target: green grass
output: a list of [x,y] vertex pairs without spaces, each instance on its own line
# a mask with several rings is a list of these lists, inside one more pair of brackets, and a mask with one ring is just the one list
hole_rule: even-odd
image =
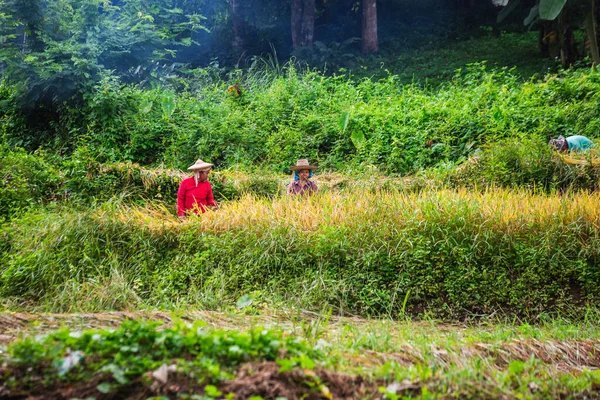
[[[63,312],[71,316],[40,316],[40,336],[26,336],[0,350],[0,397],[57,394],[68,397],[118,398],[137,392],[139,397],[212,399],[236,392],[240,398],[286,396],[264,390],[263,383],[295,390],[286,397],[383,397],[454,398],[599,398],[598,323],[600,223],[597,168],[567,165],[545,145],[551,135],[581,133],[597,139],[600,74],[595,70],[556,71],[552,61],[538,59],[535,33],[503,35],[413,48],[408,44],[394,54],[366,57],[358,72],[326,75],[291,62],[284,66],[260,61],[247,71],[233,71],[226,80],[217,77],[221,71],[199,70],[167,87],[143,90],[107,76],[85,95],[85,101],[58,108],[55,120],[41,131],[29,129],[18,109],[15,89],[0,83],[0,101],[8,106],[0,112],[0,306],[4,311]],[[152,316],[156,310],[193,310],[209,319],[218,309],[230,330],[211,329],[201,322],[160,328],[151,323],[131,322],[112,330],[46,332],[44,323],[78,317],[77,313],[117,310]],[[181,224],[174,215],[174,194],[184,169],[198,157],[218,164],[211,178],[222,208]],[[320,195],[302,200],[281,197],[289,165],[302,156],[320,164]],[[174,381],[162,385],[153,375],[164,366]],[[234,82],[243,89],[240,98],[226,89]],[[356,375],[343,379],[336,371]],[[360,320],[356,315],[384,320]]]
[[485,63],[489,69],[513,69],[514,73],[522,79],[527,80],[535,76],[543,76],[550,72],[557,72],[560,68],[558,62],[549,58],[543,58],[538,47],[538,31],[523,33],[501,33],[498,38],[490,34],[475,38],[469,38],[462,40],[450,40],[432,36],[427,41],[420,40],[421,46],[415,47],[408,43],[390,44],[391,49],[384,52],[379,56],[367,62],[365,68],[356,68],[356,73],[360,75],[383,77],[388,73],[398,76],[401,82],[408,84],[414,83],[425,86],[436,86],[446,83],[451,80],[457,70],[464,70],[468,64],[479,63]]

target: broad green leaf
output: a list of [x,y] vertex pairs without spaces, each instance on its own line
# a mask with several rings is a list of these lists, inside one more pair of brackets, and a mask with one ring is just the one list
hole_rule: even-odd
[[164,92],[161,100],[161,104],[163,113],[163,119],[167,119],[171,117],[175,109],[175,97],[174,92],[170,91],[165,91],[167,92]]
[[153,102],[146,99],[144,99],[140,105],[140,107],[139,109],[142,114],[147,114],[151,111],[153,104]]
[[305,355],[304,355],[300,357],[300,366],[304,369],[311,369],[315,368],[315,362],[309,357]]
[[524,25],[527,26],[531,25],[538,17],[539,19],[539,5],[534,5],[536,6],[532,7],[528,16],[524,21]]
[[221,396],[222,394],[222,392],[218,390],[218,389],[216,386],[212,385],[207,385],[205,388],[205,393],[207,396],[216,397]]
[[102,373],[103,372],[111,372],[114,379],[120,384],[125,384],[129,382],[129,381],[125,376],[125,371],[119,366],[115,364],[111,363],[101,368]]
[[358,130],[355,130],[351,135],[351,139],[355,147],[358,148],[365,142],[365,137],[362,131]]
[[350,113],[346,111],[344,112],[342,112],[342,113],[339,120],[339,126],[342,133],[344,133],[346,130],[349,123],[350,115]]
[[253,299],[250,295],[244,295],[238,299],[236,303],[236,307],[239,309],[243,309],[249,306],[253,303],[254,300]]
[[111,385],[108,383],[102,383],[97,386],[97,390],[102,393],[104,394],[108,394],[109,393],[111,389]]
[[505,19],[515,10],[520,3],[521,0],[511,0],[500,12],[497,17],[497,23],[501,23]]
[[564,7],[567,0],[540,0],[539,7],[539,14],[541,19],[546,20],[554,20],[560,13]]

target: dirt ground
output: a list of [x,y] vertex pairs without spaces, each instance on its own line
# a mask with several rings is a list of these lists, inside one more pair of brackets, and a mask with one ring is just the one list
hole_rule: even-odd
[[[359,376],[355,377],[321,369],[311,370],[298,369],[279,373],[281,366],[273,362],[261,362],[243,364],[234,379],[222,383],[217,389],[224,395],[234,393],[236,399],[247,399],[253,396],[260,396],[266,399],[285,398],[289,400],[304,399],[308,400],[327,399],[373,399],[382,397],[378,389],[380,382],[368,382]],[[205,386],[183,374],[171,373],[165,381],[152,380],[152,376],[144,377],[152,384],[146,384],[140,379],[121,387],[118,391],[105,394],[98,391],[97,386],[109,377],[104,374],[99,375],[92,380],[70,384],[66,383],[55,387],[41,386],[25,392],[10,392],[0,386],[0,399],[13,400],[19,399],[28,400],[63,400],[76,398],[83,399],[92,397],[97,400],[112,399],[124,399],[139,400],[159,396],[175,399],[182,395],[205,395]]]
[[[321,369],[311,370],[295,370],[279,373],[281,366],[273,362],[246,363],[239,368],[235,379],[223,383],[218,389],[225,394],[234,393],[236,399],[244,399],[253,396],[261,396],[267,399],[282,397],[289,399],[342,399],[381,398],[377,382],[368,382],[359,376],[351,376]],[[291,332],[296,329],[290,318],[280,315],[250,315],[197,311],[175,316],[164,312],[123,312],[59,314],[0,313],[0,345],[5,345],[22,336],[41,334],[64,327],[75,330],[109,328],[118,326],[127,319],[142,319],[160,321],[166,326],[171,326],[176,318],[190,323],[199,320],[206,322],[208,326],[221,329],[235,329],[242,330],[259,324],[267,327],[276,325]],[[41,387],[19,393],[9,392],[0,385],[0,399],[54,400],[78,398],[113,399],[117,398],[136,399],[144,399],[155,396],[174,398],[183,393],[201,395],[205,394],[204,387],[184,374],[170,373],[167,381],[161,382],[149,376],[145,377],[146,385],[140,380],[120,388],[118,393],[103,394],[98,391],[97,387],[106,377],[101,374],[92,381],[82,382],[54,387]],[[308,314],[302,318],[311,318]],[[0,375],[4,372],[0,366]]]

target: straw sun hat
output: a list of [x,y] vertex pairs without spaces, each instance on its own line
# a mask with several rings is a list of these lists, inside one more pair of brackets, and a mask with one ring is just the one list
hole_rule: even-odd
[[290,168],[291,171],[304,170],[304,169],[313,170],[317,169],[317,166],[311,165],[309,163],[308,159],[298,159],[296,165],[291,167]]
[[189,169],[188,170],[200,171],[209,170],[214,164],[204,162],[203,160],[199,159],[195,162],[196,163],[187,168]]

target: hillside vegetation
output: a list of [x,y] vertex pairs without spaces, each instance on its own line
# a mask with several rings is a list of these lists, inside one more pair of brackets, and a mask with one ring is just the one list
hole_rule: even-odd
[[[384,321],[365,321],[354,319],[260,318],[242,312],[216,316],[236,327],[252,322],[275,322],[287,328],[256,325],[250,328],[230,330],[212,322],[197,321],[192,324],[175,318],[172,326],[160,326],[156,323],[127,321],[117,329],[78,330],[65,328],[46,335],[18,340],[7,347],[0,373],[5,379],[1,394],[10,399],[21,396],[88,397],[107,399],[116,397],[206,399],[239,398],[263,399],[282,398],[333,399],[479,398],[496,399],[596,398],[598,394],[598,331],[592,323],[575,326],[557,323],[536,327],[525,324],[516,326],[496,324],[493,328],[482,325],[475,328],[439,327],[434,324]],[[61,320],[61,316],[53,315],[52,320]]]
[[[228,80],[212,79],[208,70],[197,71],[208,75],[179,82],[180,93],[163,88],[144,90],[120,84],[117,79],[107,77],[95,86],[82,103],[65,103],[55,121],[45,126],[35,125],[37,115],[22,114],[16,108],[4,107],[0,125],[5,142],[31,150],[42,148],[67,156],[85,154],[101,162],[131,161],[147,165],[163,164],[183,169],[199,156],[221,167],[236,166],[261,166],[272,171],[283,172],[297,158],[308,157],[325,169],[347,170],[371,166],[384,172],[405,174],[436,166],[460,163],[477,149],[504,138],[519,142],[526,138],[536,138],[544,142],[551,136],[579,133],[595,139],[600,123],[598,116],[600,73],[595,70],[575,70],[523,82],[509,71],[487,71],[483,65],[474,64],[437,89],[401,84],[395,74],[380,80],[364,79],[354,80],[344,76],[326,76],[314,71],[300,71],[292,63],[283,68],[267,67],[237,74]],[[4,104],[15,104],[16,92],[5,85],[0,92]]]
[[[81,104],[65,104],[58,122],[40,130],[15,108],[3,109],[0,214],[3,219],[0,290],[4,307],[56,311],[122,310],[136,308],[227,307],[245,297],[316,310],[331,307],[341,313],[394,316],[431,314],[450,319],[492,314],[537,319],[548,313],[580,317],[598,298],[597,250],[598,246],[597,189],[599,172],[588,155],[572,166],[545,144],[550,135],[580,133],[595,139],[599,123],[600,72],[580,69],[524,81],[506,70],[489,71],[477,63],[436,89],[402,84],[394,74],[382,80],[327,76],[289,64],[279,70],[266,68],[242,72],[225,82],[208,71],[194,80],[180,82],[182,91],[142,90],[107,76]],[[179,170],[200,157],[217,165],[211,180],[222,208],[183,225],[174,218],[175,191],[185,174]],[[319,164],[320,196],[302,201],[281,198],[288,177],[281,174],[301,156]],[[0,92],[7,103],[19,93],[5,84]]]
[[[547,144],[550,138],[580,134],[600,141],[600,81],[596,1],[511,0],[507,2],[408,0],[319,1],[155,0],[0,0],[0,398],[5,399],[306,399],[600,399],[600,149],[561,154]],[[177,192],[197,158],[215,165],[208,177],[218,205],[202,214],[178,218]],[[291,166],[304,157],[318,167],[313,177],[319,192],[309,197],[286,196]]]

